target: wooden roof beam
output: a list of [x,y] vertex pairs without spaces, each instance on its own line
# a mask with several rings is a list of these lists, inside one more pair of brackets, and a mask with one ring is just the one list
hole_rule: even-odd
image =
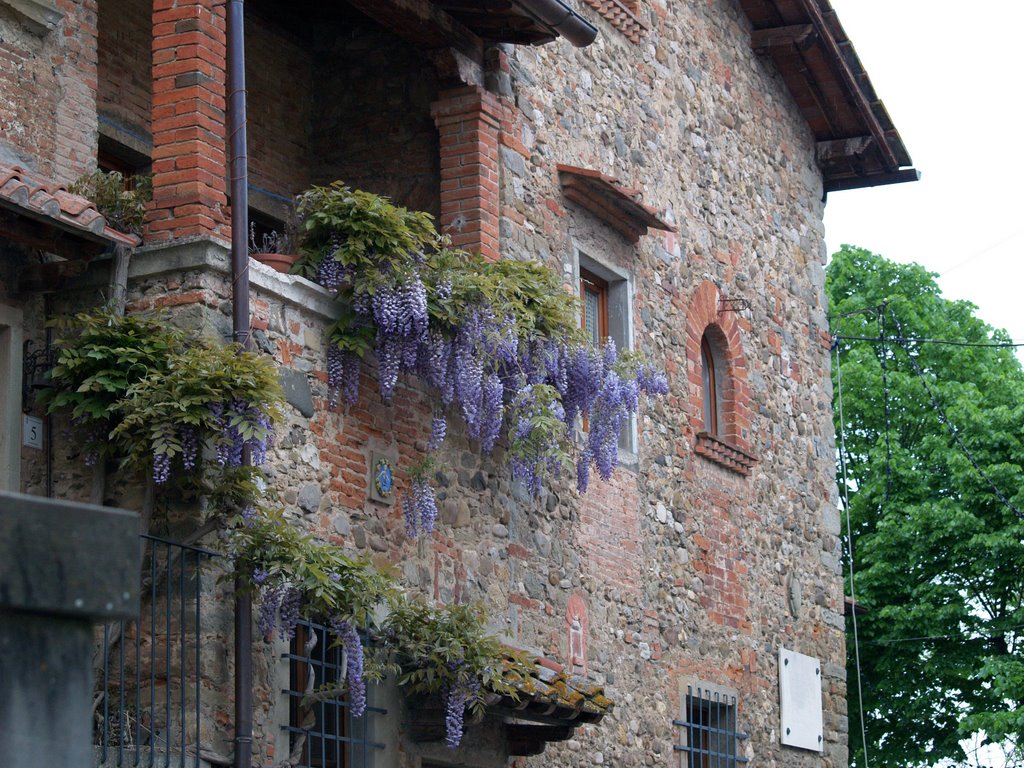
[[816,0],[797,0],[798,5],[810,19],[818,34],[818,41],[824,48],[833,62],[842,82],[865,122],[871,135],[875,140],[884,163],[892,173],[898,171],[900,165],[871,106],[868,102],[838,43],[830,31]]
[[881,173],[872,175],[841,178],[826,178],[824,182],[824,189],[825,193],[907,182],[918,181],[921,177],[921,173],[916,169],[910,168],[888,173]]
[[758,53],[766,53],[778,48],[802,47],[811,43],[816,39],[813,24],[800,24],[755,30],[751,33],[751,41],[753,49]]
[[369,17],[408,42],[427,50],[453,48],[474,62],[482,62],[484,45],[482,39],[472,31],[440,8],[427,0],[349,0],[350,4]]
[[816,159],[819,164],[826,164],[843,159],[861,155],[874,144],[874,139],[870,135],[850,138],[817,142],[815,150]]

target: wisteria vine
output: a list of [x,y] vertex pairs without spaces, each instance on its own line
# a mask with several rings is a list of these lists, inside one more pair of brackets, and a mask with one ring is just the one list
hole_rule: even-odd
[[[345,311],[329,332],[328,379],[332,402],[354,405],[359,397],[361,360],[371,351],[377,359],[379,394],[389,402],[402,374],[414,374],[436,391],[441,408],[432,420],[428,450],[438,449],[448,432],[447,415],[457,414],[486,455],[506,433],[513,476],[535,494],[540,494],[545,476],[558,476],[575,452],[577,489],[585,493],[592,469],[606,481],[617,466],[620,434],[638,408],[641,394],[657,396],[668,392],[667,378],[632,355],[621,355],[610,338],[598,350],[587,344],[579,330],[577,300],[564,292],[559,274],[535,261],[488,261],[479,256],[447,248],[425,214],[407,211],[383,198],[337,184],[314,188],[299,198],[298,212],[304,223],[303,273],[338,294]],[[430,533],[437,512],[430,483],[414,476],[403,506],[410,535]],[[580,416],[587,419],[586,437],[572,450]]]
[[210,449],[221,469],[241,466],[244,452],[249,450],[254,465],[263,463],[272,435],[272,424],[284,403],[273,359],[179,329],[159,315],[122,315],[104,308],[55,322],[62,334],[51,376],[54,387],[45,391],[48,410],[70,409],[73,423],[84,439],[87,464],[114,458],[147,470],[157,485],[167,484],[176,468],[184,478],[198,478],[204,449]]
[[[440,606],[401,591],[394,576],[378,571],[368,558],[350,559],[340,549],[306,532],[283,510],[258,505],[242,507],[232,522],[228,543],[235,570],[258,598],[257,629],[269,641],[278,631],[283,639],[293,640],[300,617],[329,628],[328,638],[345,649],[345,686],[352,715],[358,717],[366,711],[366,683],[379,680],[387,673],[396,673],[398,684],[416,695],[440,695],[447,710],[447,742],[456,747],[460,741],[467,710],[479,714],[491,693],[515,695],[514,684],[504,675],[507,669],[524,675],[525,662],[487,631],[488,618],[481,606],[462,604]],[[363,646],[363,637],[376,639],[369,652]],[[333,695],[333,682],[318,694]]]

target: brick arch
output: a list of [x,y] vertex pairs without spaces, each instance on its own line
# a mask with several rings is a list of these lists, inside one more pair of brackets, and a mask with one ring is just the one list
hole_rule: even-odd
[[[740,474],[747,474],[754,459],[750,454],[751,400],[747,379],[747,367],[741,341],[741,329],[735,312],[721,310],[721,292],[712,281],[704,281],[695,289],[690,301],[687,317],[687,361],[690,398],[690,424],[696,437],[696,451]],[[715,354],[716,362],[716,380],[721,394],[719,411],[720,433],[716,439],[706,435],[703,422],[704,396],[701,374],[701,342],[706,334]]]

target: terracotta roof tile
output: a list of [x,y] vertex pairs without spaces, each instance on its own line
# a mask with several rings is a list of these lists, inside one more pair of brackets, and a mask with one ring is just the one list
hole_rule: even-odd
[[504,705],[525,714],[541,715],[552,720],[571,722],[597,722],[614,709],[614,702],[604,694],[604,688],[580,676],[567,674],[562,666],[545,658],[537,658],[525,677],[518,666],[512,665],[505,671],[504,680],[518,692],[518,701],[504,701]]
[[0,166],[0,205],[12,209],[21,214],[91,239],[132,246],[138,246],[142,241],[135,235],[121,232],[109,226],[105,218],[88,199],[71,193],[64,187],[39,177],[20,167]]

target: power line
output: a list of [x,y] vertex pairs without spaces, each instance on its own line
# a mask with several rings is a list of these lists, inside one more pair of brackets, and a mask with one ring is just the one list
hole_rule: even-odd
[[[882,640],[874,640],[864,641],[866,645],[892,645],[904,643],[952,639],[961,639],[967,641],[986,641],[997,639],[1000,635],[993,635],[970,637],[966,637],[962,634],[948,634],[944,635],[936,635],[902,638],[894,638]],[[1015,629],[1024,628],[1024,624],[1017,624],[1005,627],[1003,632]]]
[[[960,436],[960,432],[953,424],[939,402],[936,394],[916,359],[912,351],[906,346],[901,345],[908,357],[915,372],[922,383],[938,415],[940,421],[981,478],[985,480],[993,492],[1006,508],[1013,512],[1019,518],[1024,520],[1024,514],[1014,505],[1009,500],[995,483],[981,467]],[[903,332],[899,319],[894,311],[892,317],[898,333],[902,336]]]
[[885,316],[888,304],[886,300],[880,305],[877,316],[879,331],[879,339],[882,345],[879,350],[879,358],[882,376],[885,431],[886,462],[885,467],[886,472],[885,491],[881,505],[882,509],[887,505],[890,497],[892,476],[892,453],[890,432],[891,426],[890,404],[888,378],[888,368],[886,360],[888,352],[885,343]]
[[1011,241],[1024,232],[1024,228],[1020,228],[1012,232],[1008,235],[977,252],[965,259],[947,268],[938,275],[942,277],[974,260],[974,259],[986,254]]
[[[846,459],[847,453],[845,438],[845,420],[843,411],[842,380],[840,354],[837,346],[836,352],[837,393],[840,423],[840,462],[843,481],[843,499],[846,522],[848,565],[850,580],[850,598],[856,606],[856,595],[854,583],[854,568],[852,526],[850,520],[849,487]],[[860,728],[864,758],[866,768],[870,766],[863,701],[862,678],[857,617],[855,608],[852,612],[852,623],[855,657]]]
[[910,344],[931,344],[964,347],[1002,348],[1015,348],[1024,347],[1024,342],[972,342],[952,340],[913,338],[898,336],[876,337],[857,336],[842,334],[833,334],[833,347],[843,340],[871,342],[876,343],[894,342],[901,345]]

